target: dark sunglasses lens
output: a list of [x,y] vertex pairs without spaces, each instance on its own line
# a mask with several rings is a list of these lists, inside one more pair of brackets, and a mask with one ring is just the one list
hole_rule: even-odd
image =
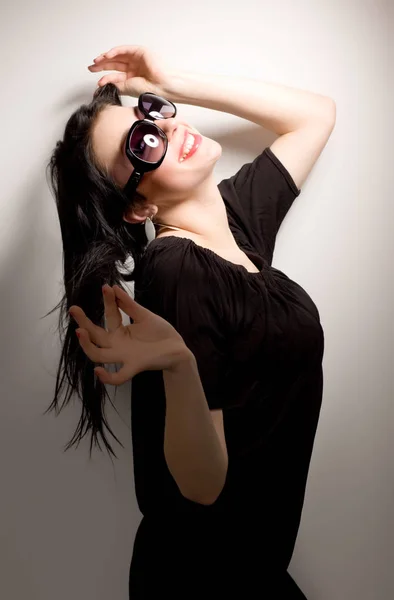
[[141,100],[143,108],[146,114],[151,116],[157,119],[171,118],[175,115],[175,110],[173,106],[163,98],[154,95],[149,93],[144,93]]
[[132,134],[129,141],[129,150],[136,156],[142,160],[149,163],[157,163],[163,156],[167,146],[167,141],[164,133],[156,127],[148,123],[141,123],[137,125]]

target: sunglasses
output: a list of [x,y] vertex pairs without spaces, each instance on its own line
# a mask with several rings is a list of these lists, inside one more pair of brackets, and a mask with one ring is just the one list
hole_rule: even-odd
[[173,118],[176,116],[177,110],[173,103],[153,93],[144,93],[139,96],[138,105],[138,109],[146,118],[136,121],[132,126],[127,136],[125,144],[125,151],[127,156],[134,168],[134,170],[123,190],[127,197],[132,198],[145,172],[151,171],[159,167],[165,158],[168,146],[168,139],[165,133],[159,126],[154,123],[154,120]]

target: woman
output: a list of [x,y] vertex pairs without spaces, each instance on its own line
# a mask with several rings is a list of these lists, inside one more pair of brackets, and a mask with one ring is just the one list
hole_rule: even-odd
[[[281,86],[170,71],[146,47],[121,45],[96,58],[90,71],[117,70],[103,77],[91,103],[77,110],[67,124],[63,141],[58,143],[51,160],[51,180],[56,198],[63,240],[65,291],[61,315],[71,313],[59,367],[55,398],[50,408],[56,407],[61,389],[67,387],[66,403],[75,390],[81,397],[83,410],[74,443],[92,429],[92,443],[99,433],[112,454],[102,426],[109,428],[102,413],[106,382],[117,386],[132,378],[132,432],[136,495],[143,517],[136,536],[130,570],[129,595],[134,600],[168,594],[175,598],[221,598],[230,591],[244,598],[306,598],[287,572],[299,526],[309,466],[322,400],[324,337],[317,308],[306,291],[271,264],[277,231],[328,139],[335,124],[335,104],[330,98]],[[279,133],[278,139],[251,163],[243,165],[235,175],[215,185],[213,171],[222,147],[176,117],[175,102],[193,104],[238,115]],[[138,108],[122,107],[118,92],[138,97]],[[135,280],[135,301],[122,288],[121,282]],[[94,365],[121,363],[117,374]],[[123,326],[119,308],[130,317],[132,325]]]

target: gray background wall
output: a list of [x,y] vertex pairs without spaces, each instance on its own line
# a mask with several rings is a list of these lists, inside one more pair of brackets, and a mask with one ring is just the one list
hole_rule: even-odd
[[[126,449],[115,446],[119,459],[113,468],[108,456],[97,451],[89,462],[87,439],[77,449],[62,453],[80,418],[78,401],[58,417],[41,415],[52,399],[60,347],[55,331],[56,315],[40,320],[61,298],[61,237],[55,206],[46,183],[44,169],[50,153],[72,111],[83,102],[88,102],[99,78],[86,68],[98,54],[120,44],[141,44],[160,52],[177,69],[257,78],[331,95],[337,102],[337,124],[329,142],[280,230],[273,264],[305,288],[319,307],[326,340],[324,363],[325,383],[323,405],[312,461],[300,533],[290,570],[310,600],[388,600],[394,596],[392,569],[393,549],[393,407],[393,225],[391,116],[393,85],[388,59],[392,58],[393,4],[382,0],[252,1],[225,4],[203,0],[197,3],[173,1],[171,6],[153,0],[146,10],[137,2],[71,0],[67,2],[17,1],[3,3],[0,27],[1,71],[0,116],[1,123],[0,314],[1,347],[0,454],[0,596],[6,600],[99,600],[127,598],[128,572],[135,533],[141,518],[135,499],[130,427],[130,382],[119,389],[115,400],[119,415],[109,406],[107,415]],[[178,115],[223,145],[223,155],[215,171],[218,182],[251,160],[276,138],[237,117],[181,104]]]

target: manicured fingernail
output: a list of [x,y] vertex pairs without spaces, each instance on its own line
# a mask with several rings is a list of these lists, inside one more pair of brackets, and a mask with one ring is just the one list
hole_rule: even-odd
[[76,332],[75,332],[78,338],[78,340],[81,336],[80,332],[76,330]]

